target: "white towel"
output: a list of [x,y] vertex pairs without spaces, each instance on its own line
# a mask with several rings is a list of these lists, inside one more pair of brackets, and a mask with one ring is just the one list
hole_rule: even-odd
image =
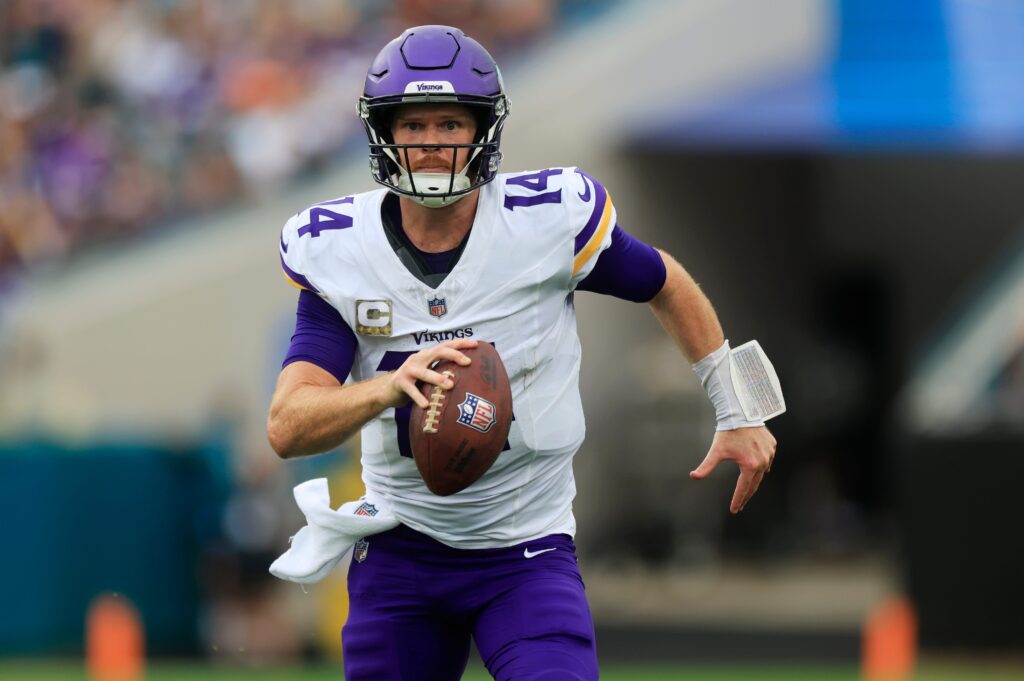
[[359,539],[395,528],[399,523],[386,502],[369,494],[357,500],[346,503],[336,510],[331,509],[328,485],[326,478],[318,478],[298,484],[292,492],[308,523],[290,540],[290,548],[273,562],[269,569],[272,574],[280,579],[303,584],[315,583],[324,578]]

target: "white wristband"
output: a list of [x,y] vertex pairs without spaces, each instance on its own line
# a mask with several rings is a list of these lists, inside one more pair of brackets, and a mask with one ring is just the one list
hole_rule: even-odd
[[764,426],[764,420],[751,420],[745,415],[741,401],[737,394],[732,375],[732,361],[729,342],[726,340],[720,347],[693,365],[695,371],[713,404],[716,412],[716,431],[731,430],[739,428]]

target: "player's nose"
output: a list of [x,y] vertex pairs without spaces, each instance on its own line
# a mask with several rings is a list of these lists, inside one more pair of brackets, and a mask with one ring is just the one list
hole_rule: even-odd
[[423,143],[426,146],[430,148],[440,148],[436,146],[431,147],[431,145],[440,145],[441,141],[441,136],[439,127],[432,125],[427,125],[424,130]]
[[444,143],[442,132],[442,127],[439,125],[429,124],[423,127],[423,144],[435,144],[439,145]]

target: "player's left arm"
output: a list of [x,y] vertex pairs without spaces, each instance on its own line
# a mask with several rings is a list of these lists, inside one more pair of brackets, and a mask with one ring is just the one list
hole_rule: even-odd
[[[694,365],[706,388],[713,384],[720,367],[729,361],[728,348],[719,319],[709,300],[687,271],[670,255],[658,249],[665,268],[665,280],[660,290],[649,302],[654,315]],[[736,461],[740,474],[730,505],[732,514],[741,511],[756,491],[770,467],[776,450],[776,440],[762,423],[746,421],[733,400],[726,399],[719,393],[730,386],[718,385],[710,388],[709,393],[715,403],[718,424],[712,444],[703,462],[689,475],[694,479],[704,479],[721,461]]]
[[617,213],[608,192],[599,181],[581,170],[574,169],[564,177],[567,191],[563,192],[573,233],[574,257],[570,287],[576,290],[597,292],[636,302],[649,302],[657,318],[690,360],[715,406],[717,419],[716,434],[706,458],[691,475],[694,479],[703,479],[723,460],[736,461],[741,473],[729,508],[735,514],[742,509],[757,489],[770,466],[777,443],[761,421],[749,421],[744,414],[732,383],[730,350],[713,307],[694,280],[675,259],[633,237],[617,224]]

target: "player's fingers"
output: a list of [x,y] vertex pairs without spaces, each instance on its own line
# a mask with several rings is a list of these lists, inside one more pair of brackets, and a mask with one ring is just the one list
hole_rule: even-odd
[[464,339],[454,339],[446,342],[436,347],[449,347],[457,349],[468,349],[477,347],[480,342],[476,340],[463,338]]
[[430,405],[430,400],[423,396],[423,393],[419,391],[415,385],[411,387],[403,384],[400,388],[405,391],[421,409],[429,409]]
[[414,382],[408,381],[399,381],[398,384],[402,391],[410,397],[412,401],[422,408],[425,409],[429,408],[430,402],[421,392]]
[[745,469],[741,468],[741,470],[730,506],[730,511],[735,514],[739,512],[745,502],[749,497],[749,491],[752,485],[755,475],[755,471],[751,469]]
[[457,363],[463,366],[469,365],[471,362],[470,358],[465,355],[454,348],[442,346],[439,346],[435,351],[435,357],[437,360],[446,359]]
[[448,389],[452,388],[454,384],[449,376],[438,372],[428,368],[424,368],[416,372],[416,378],[422,382]]
[[702,479],[708,475],[717,465],[720,460],[715,450],[710,450],[699,466],[689,474],[692,479]]
[[758,489],[764,477],[765,471],[759,471],[754,474],[752,482],[747,492],[746,496],[742,501],[740,505],[739,511],[742,511]]

